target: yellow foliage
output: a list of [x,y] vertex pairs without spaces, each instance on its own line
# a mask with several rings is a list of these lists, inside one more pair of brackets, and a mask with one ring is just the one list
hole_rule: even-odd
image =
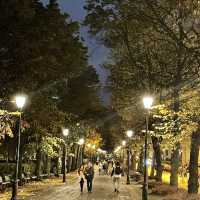
[[99,133],[94,129],[92,130],[91,130],[86,140],[85,152],[89,154],[93,154],[97,152],[96,151],[102,144],[102,138],[100,134],[101,133]]

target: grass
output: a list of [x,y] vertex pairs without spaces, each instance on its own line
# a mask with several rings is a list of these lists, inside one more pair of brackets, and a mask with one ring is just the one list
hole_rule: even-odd
[[[178,179],[178,187],[182,189],[186,189],[187,191],[188,183],[188,178],[186,177],[179,176]],[[170,182],[170,172],[163,171],[162,179],[163,183],[169,184]]]
[[[183,177],[179,175],[178,178],[178,188],[187,190],[188,184],[188,179],[187,177]],[[170,184],[170,172],[164,171],[163,170],[162,177],[162,182],[166,184]],[[151,171],[149,167],[148,172],[150,176],[150,171]]]

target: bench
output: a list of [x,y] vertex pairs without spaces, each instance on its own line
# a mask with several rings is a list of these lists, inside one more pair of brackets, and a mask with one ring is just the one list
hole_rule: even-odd
[[141,180],[142,178],[142,174],[138,172],[133,173],[130,177],[132,177],[130,178],[137,182]]
[[11,184],[11,176],[8,176],[8,175],[4,177],[4,179],[3,184],[6,185],[10,186]]
[[42,179],[48,178],[48,174],[41,174],[40,177]]
[[1,187],[0,185],[1,191],[5,191],[8,186],[9,188],[12,184],[11,177],[9,176],[4,176],[4,178],[0,177],[0,181]]
[[26,183],[29,183],[31,179],[32,178],[28,176],[24,176],[26,177],[24,178]]
[[37,180],[37,176],[32,176],[29,178],[33,181]]
[[24,179],[26,183],[30,182],[31,180],[31,176],[29,172],[24,174]]
[[58,177],[63,177],[63,174],[59,174]]
[[22,174],[22,176],[19,182],[20,185],[22,186],[29,182],[30,182],[31,179],[28,175],[26,178],[25,174]]
[[4,190],[3,189],[3,179],[1,175],[0,177],[0,191]]

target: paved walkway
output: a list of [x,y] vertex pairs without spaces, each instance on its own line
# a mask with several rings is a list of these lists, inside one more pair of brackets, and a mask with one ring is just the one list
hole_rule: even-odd
[[[95,180],[94,178],[93,192],[88,194],[86,186],[86,181],[84,187],[84,191],[81,195],[78,180],[75,180],[72,184],[55,187],[50,188],[40,193],[33,197],[29,197],[25,200],[141,200],[141,190],[140,186],[136,185],[126,185],[125,182],[125,178],[122,178],[122,181],[120,191],[118,194],[113,191],[113,188],[112,181],[111,177],[105,175],[103,176],[96,175]],[[158,200],[155,198],[150,198],[153,200]]]

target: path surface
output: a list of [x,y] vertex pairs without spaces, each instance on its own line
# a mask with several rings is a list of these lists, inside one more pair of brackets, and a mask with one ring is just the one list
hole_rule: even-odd
[[[140,186],[136,185],[126,185],[125,182],[125,178],[122,178],[122,181],[120,190],[119,194],[115,193],[113,190],[112,180],[109,176],[103,175],[102,176],[96,175],[95,179],[94,180],[93,191],[94,192],[90,193],[87,192],[86,183],[86,181],[84,185],[84,192],[81,194],[80,192],[78,180],[75,180],[73,184],[67,185],[67,184],[62,186],[49,188],[49,189],[42,192],[33,197],[29,197],[25,200],[141,200],[141,190]],[[152,198],[150,199],[154,200],[158,199]]]

